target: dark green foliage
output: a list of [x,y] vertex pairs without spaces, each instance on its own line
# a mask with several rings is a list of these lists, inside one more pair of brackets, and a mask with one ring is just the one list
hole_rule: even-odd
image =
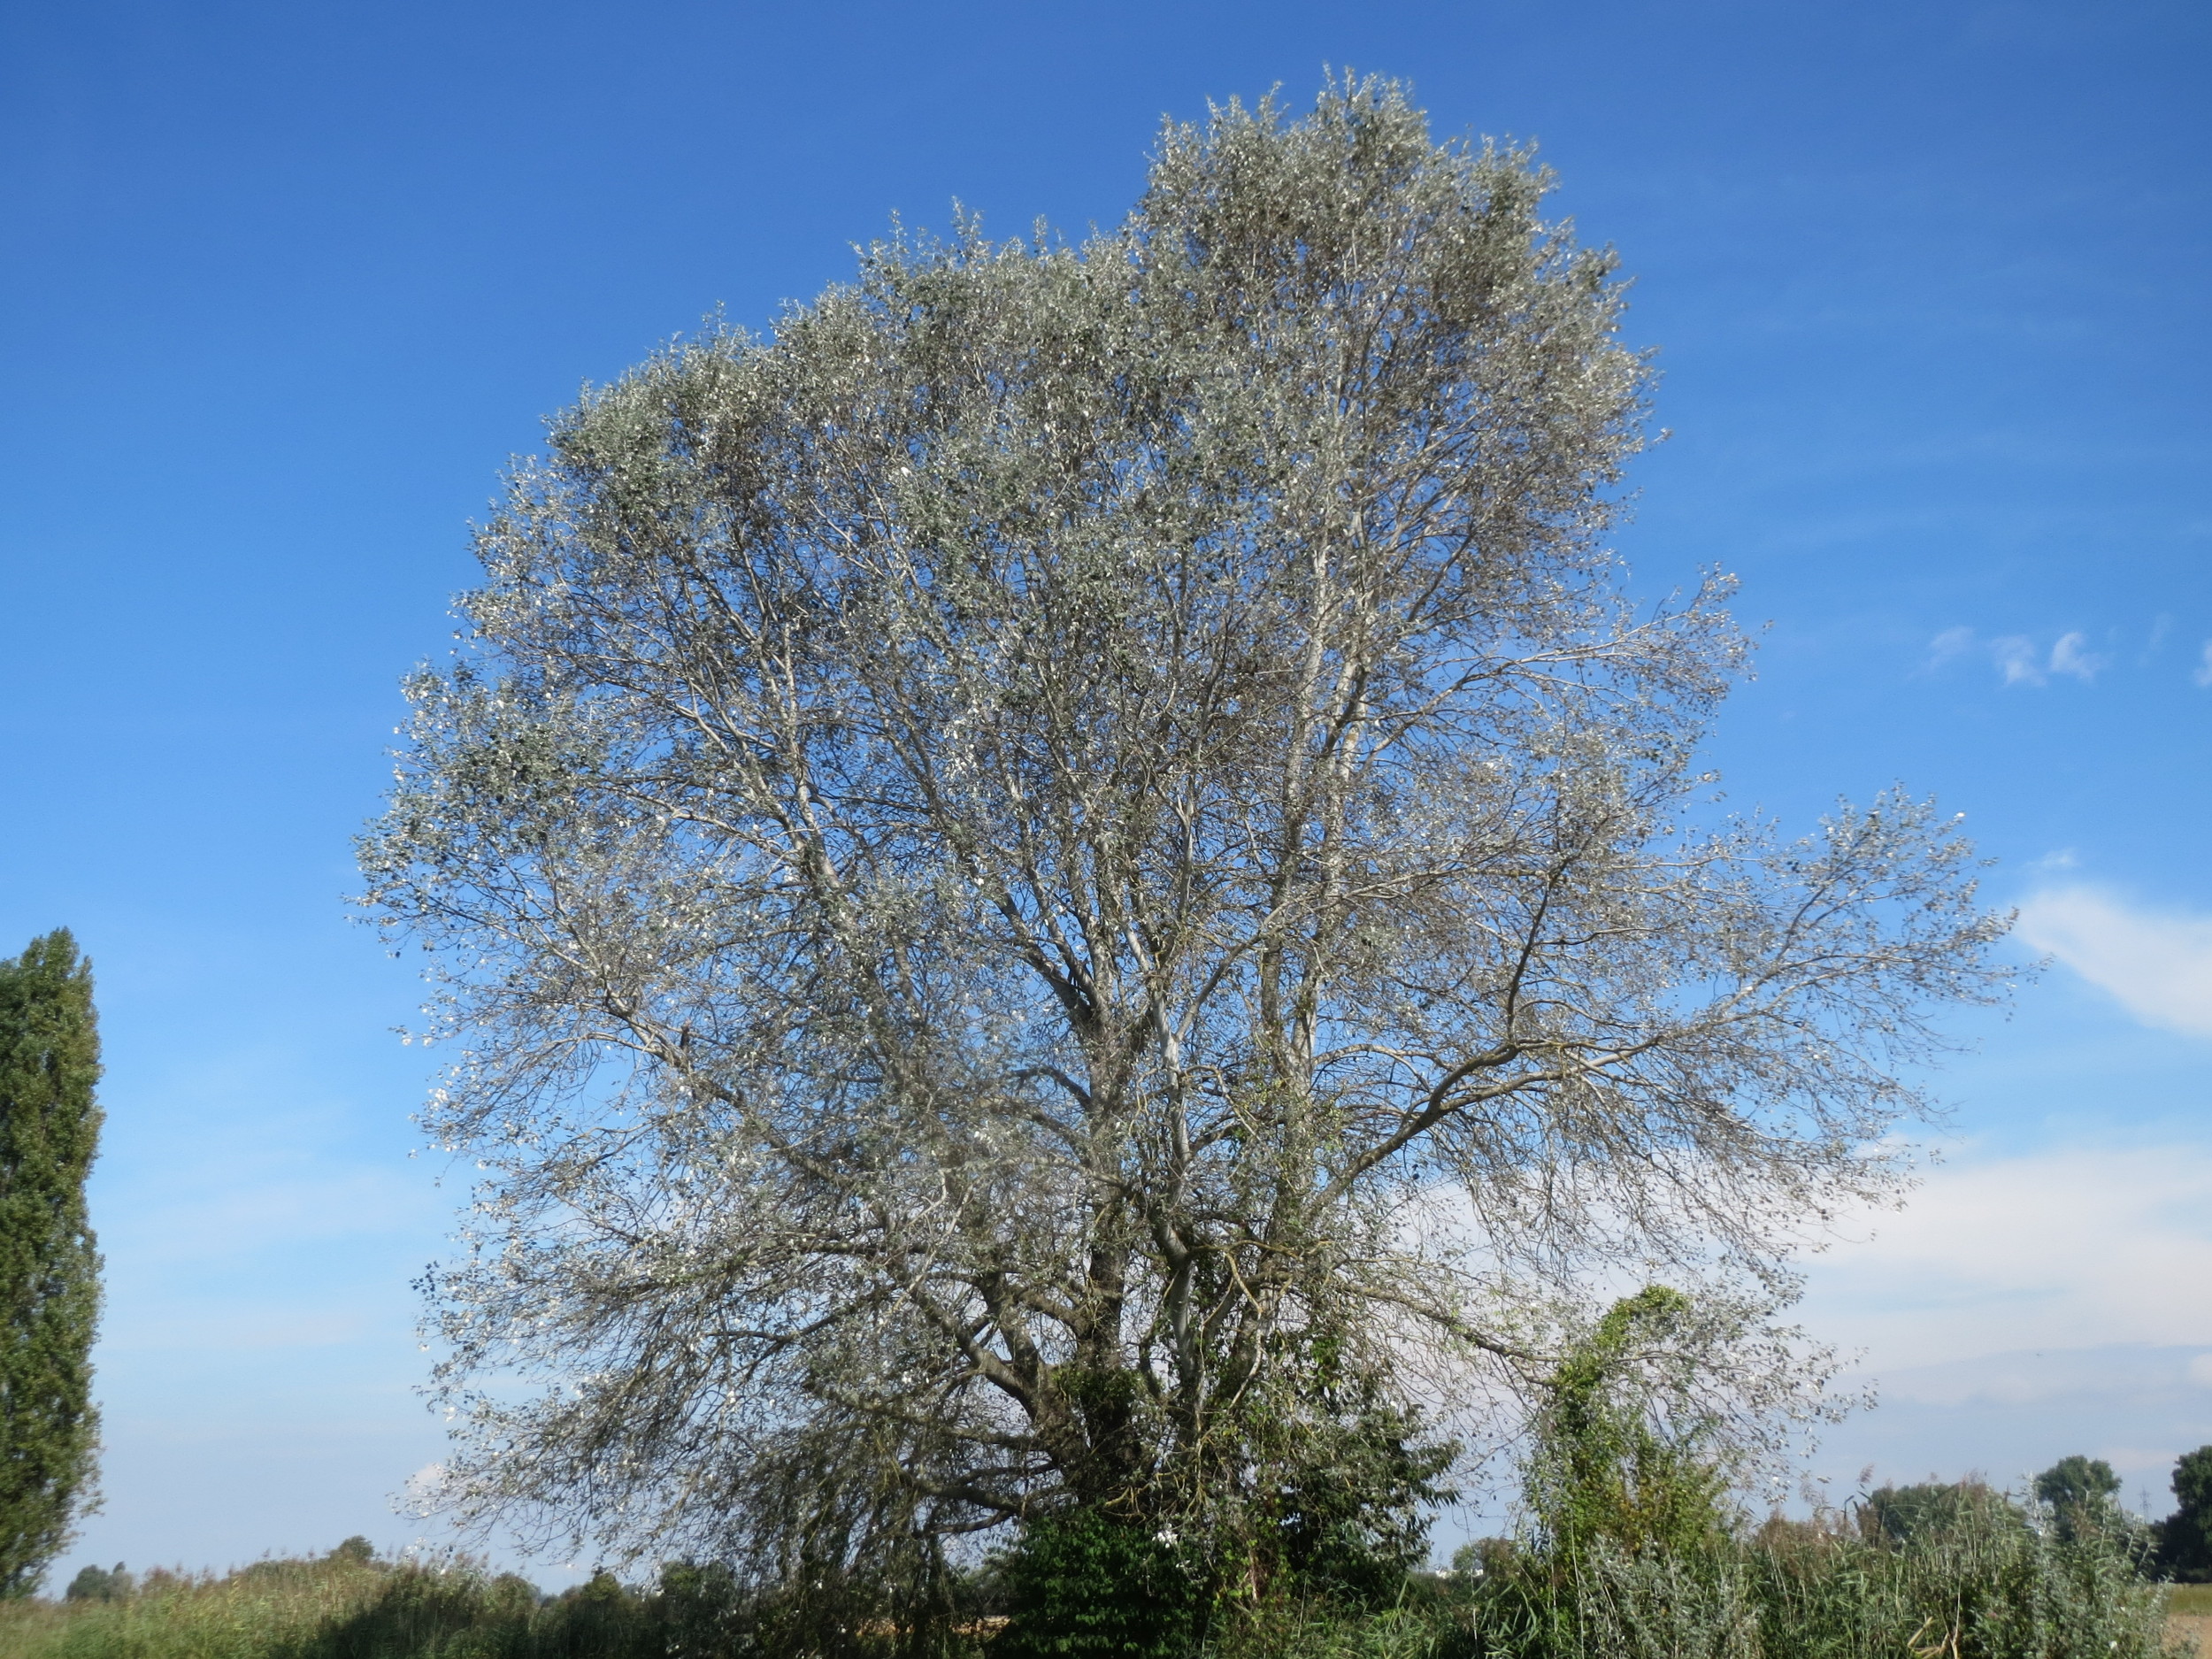
[[2108,1463],[2078,1454],[2068,1455],[2034,1479],[2036,1496],[2050,1507],[2061,1535],[2071,1539],[2092,1532],[2114,1532],[2122,1528],[2123,1519],[2116,1500],[2121,1486],[2119,1478]]
[[1026,1524],[1017,1543],[995,1557],[994,1589],[1013,1624],[996,1650],[1017,1655],[1171,1652],[1283,1607],[1322,1606],[1348,1611],[1390,1605],[1404,1593],[1409,1574],[1425,1558],[1434,1506],[1455,1496],[1438,1483],[1459,1448],[1430,1436],[1419,1413],[1393,1401],[1374,1369],[1362,1366],[1344,1342],[1305,1330],[1271,1336],[1263,1373],[1222,1420],[1224,1432],[1178,1490],[1127,1491],[1105,1502],[1074,1506]]
[[753,1640],[756,1624],[751,1606],[727,1565],[718,1563],[672,1563],[662,1569],[657,1608],[664,1653],[673,1655],[717,1655],[739,1652]]
[[1425,1559],[1432,1503],[1448,1496],[1435,1482],[1456,1455],[1456,1447],[1422,1440],[1420,1422],[1412,1414],[1372,1401],[1348,1421],[1328,1425],[1334,1432],[1306,1434],[1282,1493],[1279,1529],[1281,1570],[1300,1592],[1337,1597],[1357,1608],[1386,1605],[1399,1595],[1408,1573]]
[[[543,1632],[534,1628],[541,1600],[533,1586],[512,1575],[492,1578],[468,1572],[406,1568],[383,1571],[369,1566],[380,1581],[349,1616],[326,1623],[296,1645],[300,1659],[403,1659],[403,1655],[436,1655],[444,1659],[518,1659],[540,1654],[570,1659],[603,1653],[606,1659],[642,1659],[646,1650],[625,1641],[595,1605],[581,1618],[558,1617]],[[340,1559],[334,1551],[333,1565],[358,1570],[362,1564]],[[581,1624],[586,1642],[572,1640]]]
[[98,1315],[100,1263],[86,1214],[84,1187],[96,1149],[100,1117],[94,1095],[100,1068],[89,966],[65,929],[34,941],[19,959],[0,962],[0,1596],[27,1595],[70,1538],[71,1523],[93,1473],[98,1432],[89,1357]]
[[1667,1286],[1655,1286],[1616,1303],[1592,1333],[1559,1364],[1551,1379],[1551,1398],[1536,1423],[1537,1447],[1527,1469],[1526,1494],[1546,1548],[1570,1560],[1601,1540],[1619,1551],[1691,1554],[1708,1549],[1727,1529],[1728,1475],[1711,1443],[1711,1425],[1668,1402],[1637,1368],[1640,1356],[1660,1349],[1692,1311],[1688,1298]]
[[2170,1483],[2178,1505],[2175,1513],[2158,1526],[2162,1569],[2178,1581],[2195,1583],[2212,1582],[2212,1444],[2183,1455],[2177,1462]]
[[1199,1593],[1172,1543],[1154,1532],[1090,1510],[1026,1525],[1018,1542],[997,1559],[1010,1624],[991,1647],[995,1659],[1172,1659],[1190,1647],[1199,1610]]
[[1459,1450],[1456,1443],[1431,1439],[1418,1413],[1390,1400],[1377,1372],[1351,1360],[1343,1343],[1310,1334],[1279,1340],[1263,1386],[1253,1389],[1235,1422],[1235,1442],[1247,1458],[1242,1469],[1212,1483],[1216,1491],[1239,1495],[1198,1520],[1205,1534],[1210,1600],[1325,1598],[1357,1609],[1386,1605],[1398,1598],[1409,1572],[1425,1559],[1434,1507],[1456,1496],[1438,1483]]

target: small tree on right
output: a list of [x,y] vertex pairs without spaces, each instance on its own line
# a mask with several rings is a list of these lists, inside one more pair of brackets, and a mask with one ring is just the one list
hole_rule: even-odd
[[2212,1582],[2212,1443],[2184,1455],[2177,1461],[2170,1485],[2178,1502],[2177,1511],[2159,1525],[2160,1559],[2162,1569],[2174,1578],[2187,1582]]

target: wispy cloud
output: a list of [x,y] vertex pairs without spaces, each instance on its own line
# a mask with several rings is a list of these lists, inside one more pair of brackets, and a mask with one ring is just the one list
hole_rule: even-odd
[[2086,651],[2085,635],[2078,632],[2070,632],[2061,636],[2053,646],[2048,660],[2050,672],[2068,674],[2087,683],[2107,664],[2107,658]]
[[[2072,630],[2059,636],[2047,650],[2033,637],[2024,634],[2008,634],[1984,640],[1971,627],[1957,626],[1941,632],[1930,641],[1928,668],[1934,671],[1964,657],[1985,656],[2005,685],[2044,686],[2052,675],[2065,675],[2090,684],[2109,663],[2108,657],[2089,650],[2085,634]],[[2207,645],[2208,672],[2212,672],[2212,643]]]
[[2003,636],[1990,642],[1990,653],[2007,685],[2024,683],[2040,686],[2046,681],[2040,668],[2039,654],[2031,640],[2024,635]]
[[1960,657],[1973,652],[1978,640],[1975,632],[1971,627],[1957,626],[1944,631],[1934,637],[1930,645],[1930,667],[1940,667]]
[[2145,1024],[2193,1035],[2212,1036],[2212,918],[2142,910],[2096,887],[2073,887],[2046,889],[2021,905],[2017,933],[2032,948],[2046,952],[2114,997]]
[[1818,1336],[1849,1348],[1863,1345],[1874,1369],[1941,1363],[2022,1349],[2083,1348],[2117,1343],[2202,1346],[2212,1329],[2212,1146],[2147,1148],[2064,1147],[2006,1158],[1962,1154],[1937,1168],[1901,1212],[1870,1215],[1850,1228],[1863,1241],[1839,1245],[1811,1263],[1802,1318]]
[[2208,640],[2202,648],[2199,664],[2192,675],[2193,683],[2201,687],[2212,687],[2212,640]]

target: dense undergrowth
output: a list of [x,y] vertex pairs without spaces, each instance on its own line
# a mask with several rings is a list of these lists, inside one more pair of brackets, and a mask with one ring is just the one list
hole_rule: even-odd
[[1325,1600],[1286,1598],[1217,1611],[1202,1630],[1103,1617],[1026,1641],[999,1616],[1005,1587],[985,1575],[965,1581],[934,1620],[902,1619],[855,1598],[747,1596],[718,1569],[672,1566],[649,1589],[626,1587],[604,1575],[557,1598],[541,1598],[526,1580],[458,1563],[394,1565],[342,1550],[319,1560],[265,1562],[219,1578],[160,1575],[116,1600],[20,1602],[0,1611],[0,1659],[892,1659],[1041,1653],[1067,1659],[2166,1659],[2167,1587],[2143,1581],[2128,1551],[2101,1540],[2066,1540],[2047,1527],[1992,1521],[1947,1527],[1901,1541],[1844,1527],[1778,1526],[1691,1555],[1625,1554],[1600,1543],[1570,1560],[1494,1548],[1481,1569],[1470,1551],[1455,1573],[1411,1575],[1388,1603],[1359,1609]]

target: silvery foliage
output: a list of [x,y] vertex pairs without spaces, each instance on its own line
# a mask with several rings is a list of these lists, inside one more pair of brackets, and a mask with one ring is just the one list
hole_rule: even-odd
[[1269,104],[1164,129],[1140,207],[1084,245],[896,239],[764,340],[721,330],[671,349],[563,415],[482,535],[467,649],[410,687],[417,711],[388,815],[364,845],[371,904],[437,963],[441,1029],[467,1045],[427,1122],[486,1171],[461,1257],[435,1276],[443,1386],[465,1432],[443,1493],[464,1515],[541,1521],[617,1548],[730,1553],[765,1571],[1001,1523],[1061,1496],[1187,1516],[1233,1485],[1252,1402],[1295,1416],[1316,1344],[1399,1394],[1440,1377],[1463,1399],[1542,1372],[1581,1310],[1656,1271],[1771,1297],[1793,1238],[1901,1175],[1886,1130],[1919,1104],[1898,1069],[1932,1047],[1931,1009],[1995,994],[1994,940],[1955,827],[1901,795],[1841,810],[1802,841],[1713,815],[1692,751],[1741,657],[1722,580],[1657,611],[1634,608],[1602,536],[1644,417],[1647,363],[1619,342],[1612,263],[1538,215],[1548,179],[1522,151],[1437,146],[1394,86],[1345,81],[1295,122]]

